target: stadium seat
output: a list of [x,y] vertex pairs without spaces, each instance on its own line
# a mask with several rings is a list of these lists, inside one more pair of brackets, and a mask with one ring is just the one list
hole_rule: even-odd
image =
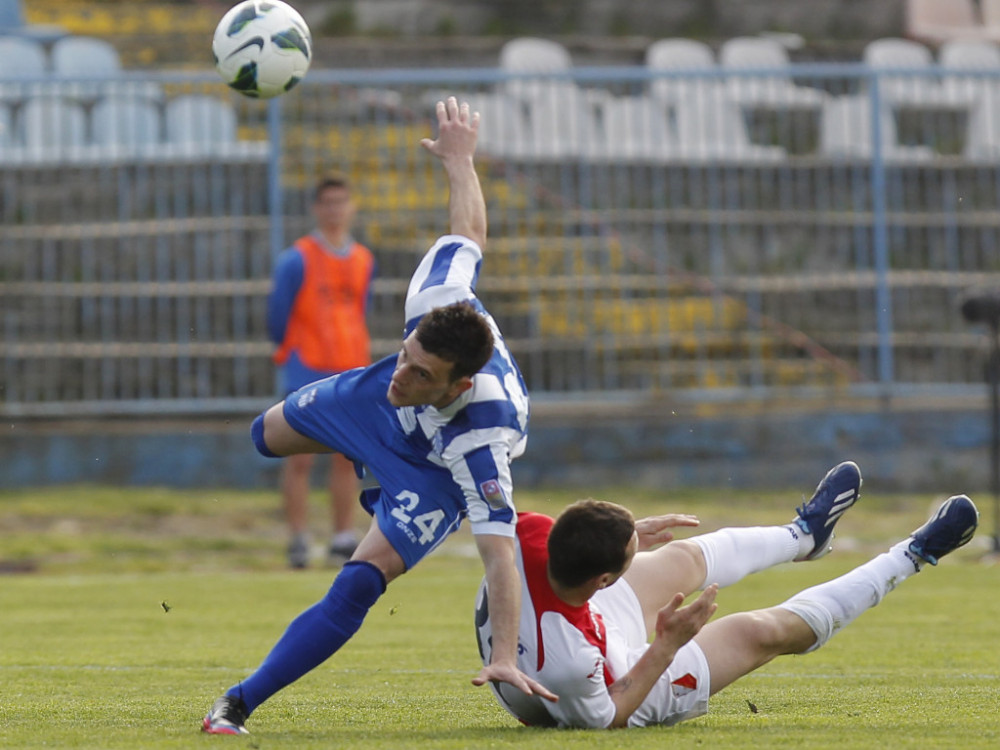
[[37,82],[26,84],[24,79],[38,79],[46,74],[47,59],[44,48],[38,41],[12,36],[0,36],[0,101],[15,103],[23,99],[39,86]]
[[46,54],[44,48],[40,43],[26,38],[11,36],[0,36],[0,80],[8,81],[40,76],[46,74]]
[[501,107],[520,108],[520,113],[503,112],[503,120],[512,127],[511,137],[503,136],[506,155],[522,158],[557,159],[577,154],[592,140],[594,112],[611,98],[611,93],[604,88],[583,88],[568,75],[573,70],[570,54],[563,45],[549,40],[530,37],[521,37],[506,42],[500,51],[500,71],[518,76],[502,81],[497,91],[507,98],[495,100]]
[[679,150],[672,120],[672,104],[662,98],[637,96],[633,97],[622,97],[609,102],[602,111],[604,146],[602,152],[611,159],[629,162],[662,162],[678,158]]
[[52,158],[75,158],[86,143],[87,138],[85,109],[77,104],[57,97],[41,96],[27,100],[21,109],[17,138],[32,158],[46,160]]
[[13,117],[10,109],[7,105],[0,104],[0,149],[6,149],[11,147],[15,142],[15,136],[13,130]]
[[992,90],[1000,88],[1000,48],[996,43],[986,40],[949,40],[942,45],[938,53],[938,61],[942,69],[942,88],[957,100],[978,99]]
[[183,95],[167,101],[165,111],[165,134],[167,144],[173,147],[173,151],[183,155],[193,156],[217,153],[220,146],[224,147],[235,143],[237,139],[237,116],[234,108],[229,102],[205,95]]
[[74,98],[89,102],[103,96],[113,96],[119,94],[139,94],[152,98],[159,95],[159,86],[153,82],[128,81],[122,77],[122,67],[118,53],[110,43],[98,38],[82,36],[67,36],[55,42],[51,50],[52,67],[62,96]]
[[[836,159],[869,159],[874,155],[873,138],[872,103],[869,94],[832,97],[823,106],[820,134],[820,152],[825,156]],[[897,143],[897,131],[892,111],[887,104],[879,108],[879,123],[882,158],[888,162],[902,163],[913,162],[923,162],[933,159],[935,154],[931,148],[924,146],[904,146]]]
[[575,87],[575,83],[567,78],[545,78],[540,76],[561,75],[572,70],[572,62],[569,52],[563,45],[551,40],[529,37],[519,37],[506,42],[500,50],[499,63],[501,70],[507,73],[531,75],[531,77],[510,79],[504,82],[501,87],[507,94],[519,97],[532,98],[550,93],[555,87]]
[[905,28],[907,37],[935,44],[957,39],[967,40],[985,38],[986,30],[974,7],[974,0],[907,0],[905,11]]
[[782,147],[757,145],[751,142],[743,113],[737,103],[723,96],[701,96],[677,103],[675,111],[679,159],[701,161],[771,162],[783,160],[788,154]]
[[527,108],[521,101],[509,96],[502,91],[469,95],[468,100],[472,110],[481,112],[481,121],[477,146],[477,151],[496,157],[514,156],[525,153],[528,147]]
[[970,70],[1000,71],[1000,46],[988,40],[973,40],[960,39],[948,41],[942,44],[938,53],[938,61],[943,67]]
[[110,43],[94,37],[78,36],[69,36],[58,40],[53,45],[51,51],[52,68],[54,73],[65,76],[78,76],[117,75],[121,70],[121,64],[118,53]]
[[878,73],[879,94],[882,99],[894,106],[934,106],[948,103],[948,97],[934,73],[934,62],[930,49],[915,41],[898,38],[879,38],[868,43],[863,50],[863,62]]
[[[105,147],[110,151],[112,156],[119,155],[132,155],[140,152],[145,147],[157,146],[162,140],[160,111],[155,103],[145,99],[119,96],[110,96],[102,99],[96,103],[91,114],[92,139],[95,145]],[[155,149],[145,148],[148,153]]]
[[723,68],[734,71],[743,70],[777,70],[773,75],[731,75],[726,78],[729,97],[745,106],[819,110],[826,96],[825,92],[813,88],[797,85],[792,80],[790,62],[786,49],[777,40],[763,37],[735,37],[725,41],[720,48],[719,61]]
[[1000,96],[998,90],[994,90],[981,98],[973,108],[969,119],[968,134],[963,155],[971,161],[997,163],[1000,159]]
[[[655,41],[646,49],[645,60],[646,67],[652,72],[662,72],[670,75],[656,76],[650,84],[650,94],[660,100],[675,101],[686,98],[695,93],[720,84],[722,78],[708,74],[717,70],[712,50],[707,44],[694,40],[679,38],[668,38]],[[697,75],[684,75],[693,72]]]

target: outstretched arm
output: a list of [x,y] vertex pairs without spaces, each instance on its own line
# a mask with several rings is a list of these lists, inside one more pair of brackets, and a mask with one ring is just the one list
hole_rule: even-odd
[[484,667],[472,681],[474,685],[481,686],[491,681],[497,681],[510,683],[527,694],[536,694],[553,701],[558,700],[557,696],[541,684],[520,671],[517,665],[518,630],[520,614],[520,578],[515,562],[516,555],[514,539],[493,534],[480,534],[475,537],[480,554],[483,559],[490,603],[490,618],[492,622],[492,654],[490,664]]
[[465,102],[460,104],[455,97],[450,97],[445,101],[439,101],[436,106],[438,125],[438,136],[436,140],[426,138],[421,141],[422,146],[441,160],[449,181],[449,210],[450,232],[468,237],[483,248],[487,237],[487,219],[485,202],[479,180],[474,165],[474,154],[478,135],[479,112],[470,112],[470,105]]
[[646,651],[629,671],[607,688],[617,710],[611,728],[627,727],[630,717],[645,699],[656,682],[671,664],[680,648],[697,634],[716,610],[715,597],[718,587],[713,583],[690,605],[681,608],[684,598],[683,594],[677,593],[670,603],[661,609],[657,616],[655,637]]

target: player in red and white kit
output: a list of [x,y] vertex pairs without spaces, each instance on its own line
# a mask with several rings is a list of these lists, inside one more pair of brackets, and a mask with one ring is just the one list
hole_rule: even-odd
[[[835,522],[858,499],[861,479],[857,465],[847,461],[831,469],[790,525],[726,529],[648,549],[672,538],[670,527],[698,525],[694,516],[672,514],[634,521],[630,512],[616,504],[586,499],[570,506],[555,520],[540,514],[520,514],[517,524],[518,560],[523,587],[518,649],[518,668],[560,696],[558,702],[545,701],[499,683],[492,688],[501,705],[526,725],[595,728],[672,724],[707,713],[709,696],[779,655],[814,651],[912,574],[972,539],[979,515],[970,498],[960,494],[947,500],[926,524],[881,555],[841,577],[801,592],[777,607],[733,614],[708,623],[718,588],[781,562],[816,559],[829,551]],[[484,582],[477,599],[476,626],[483,663],[490,659],[491,639],[488,592]],[[681,606],[685,596],[699,590],[704,591],[690,606]]]

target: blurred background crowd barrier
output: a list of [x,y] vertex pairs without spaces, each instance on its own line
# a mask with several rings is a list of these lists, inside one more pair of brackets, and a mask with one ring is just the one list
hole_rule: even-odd
[[350,176],[359,202],[358,238],[374,249],[379,269],[369,316],[377,357],[398,349],[406,283],[421,254],[446,227],[447,194],[440,170],[417,144],[432,131],[434,101],[450,93],[470,100],[483,116],[478,162],[491,220],[479,292],[505,332],[536,401],[650,400],[666,395],[699,403],[765,395],[791,403],[824,394],[944,396],[982,392],[984,336],[960,315],[961,301],[976,289],[1000,289],[1000,49],[992,41],[946,42],[936,51],[904,39],[875,39],[857,63],[793,64],[778,41],[761,37],[732,38],[716,51],[691,39],[664,39],[649,46],[643,65],[579,67],[556,42],[525,37],[505,44],[496,68],[393,70],[312,70],[294,92],[270,103],[243,99],[209,73],[123,71],[112,47],[101,40],[70,36],[51,43],[5,36],[0,41],[0,417],[248,413],[268,406],[277,395],[264,321],[274,255],[310,229],[311,190],[318,177],[334,169]]

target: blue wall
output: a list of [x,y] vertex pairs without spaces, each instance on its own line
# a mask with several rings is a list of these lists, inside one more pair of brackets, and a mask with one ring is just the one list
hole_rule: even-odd
[[[836,462],[851,458],[861,464],[868,487],[949,493],[989,491],[991,422],[985,402],[983,407],[942,410],[873,410],[781,413],[769,410],[747,415],[679,416],[668,410],[631,415],[557,414],[538,409],[533,419],[527,454],[513,464],[519,486],[563,485],[590,486],[630,484],[657,487],[803,487]],[[250,417],[206,422],[104,422],[63,424],[9,423],[0,438],[0,489],[81,482],[126,485],[190,487],[221,486],[244,488],[276,486],[280,461],[263,458],[253,450],[248,433]]]

